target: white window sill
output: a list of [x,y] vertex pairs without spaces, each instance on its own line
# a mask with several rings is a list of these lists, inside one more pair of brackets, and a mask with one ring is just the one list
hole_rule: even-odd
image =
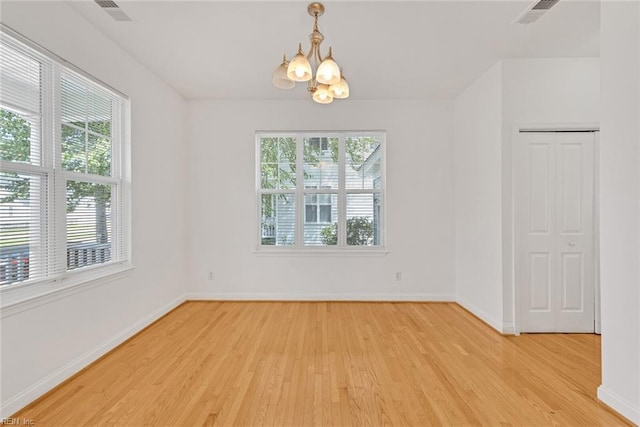
[[0,318],[8,317],[16,314],[73,294],[114,281],[127,276],[135,269],[128,262],[121,262],[106,266],[102,266],[81,271],[68,272],[56,277],[4,286],[0,287]]
[[311,257],[347,257],[351,256],[356,257],[382,257],[387,255],[388,251],[382,247],[378,247],[365,249],[359,248],[338,248],[316,247],[295,248],[293,247],[257,247],[253,253],[258,256],[270,256]]

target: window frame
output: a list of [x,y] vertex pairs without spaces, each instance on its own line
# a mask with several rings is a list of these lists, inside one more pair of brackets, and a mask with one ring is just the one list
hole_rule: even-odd
[[[317,255],[338,256],[360,255],[384,256],[388,253],[386,246],[387,242],[386,233],[386,130],[349,131],[256,131],[254,144],[255,150],[255,160],[254,165],[256,196],[257,230],[254,234],[258,237],[254,255],[272,255],[313,256]],[[296,185],[290,189],[261,189],[261,137],[296,138]],[[349,166],[346,160],[345,140],[349,137],[368,137],[377,137],[380,141],[380,165],[381,171],[380,188],[364,189],[346,189],[345,168]],[[305,187],[303,167],[304,159],[304,138],[338,138],[338,189],[309,189]],[[295,214],[295,243],[291,245],[263,245],[261,240],[262,228],[262,216],[261,199],[264,194],[280,194],[283,193],[294,194],[296,199]],[[346,245],[347,199],[348,194],[379,194],[381,219],[379,219],[379,245]],[[315,222],[306,222],[306,212],[305,193],[333,195],[337,195],[338,210],[337,217],[332,223],[338,222],[338,245],[304,245],[304,225],[329,225],[330,223]]]
[[[40,229],[39,238],[42,250],[53,254],[46,258],[42,276],[0,286],[0,309],[39,303],[40,299],[50,299],[59,292],[84,286],[106,283],[116,275],[127,274],[133,267],[131,260],[131,231],[130,190],[131,186],[130,159],[130,101],[129,97],[21,35],[5,25],[0,23],[1,35],[33,52],[34,57],[41,65],[41,82],[40,91],[41,103],[38,126],[40,130],[38,143],[40,152],[39,164],[0,159],[0,169],[4,172],[41,176],[46,185],[46,190],[40,196]],[[117,119],[112,123],[111,136],[111,155],[110,174],[106,176],[64,170],[62,164],[61,80],[64,73],[78,76],[103,91],[118,99],[118,104]],[[60,267],[67,264],[66,223],[67,219],[66,204],[67,183],[74,180],[112,186],[112,249],[119,252],[110,261],[73,269]],[[2,105],[3,109],[23,115],[19,108],[9,105]],[[87,136],[98,133],[86,128]]]

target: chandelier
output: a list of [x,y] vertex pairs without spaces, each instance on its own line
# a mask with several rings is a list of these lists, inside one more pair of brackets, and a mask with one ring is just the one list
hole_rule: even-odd
[[[298,53],[289,62],[285,55],[281,64],[274,70],[272,82],[275,87],[281,89],[290,89],[294,87],[296,82],[307,82],[307,89],[315,102],[322,104],[329,104],[335,99],[343,99],[349,97],[349,87],[340,68],[333,58],[330,46],[327,56],[323,57],[320,51],[320,45],[325,38],[318,28],[318,17],[324,13],[324,6],[317,1],[308,5],[307,11],[314,19],[313,32],[309,35],[311,46],[307,55],[303,52],[301,42],[298,47]],[[314,63],[313,69],[310,60]]]

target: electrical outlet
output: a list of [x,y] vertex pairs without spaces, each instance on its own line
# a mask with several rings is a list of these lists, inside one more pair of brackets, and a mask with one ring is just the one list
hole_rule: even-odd
[[211,270],[209,273],[208,271],[208,280],[214,280],[214,274]]
[[402,273],[400,272],[396,272],[395,275],[395,280],[397,281],[401,281],[402,279]]

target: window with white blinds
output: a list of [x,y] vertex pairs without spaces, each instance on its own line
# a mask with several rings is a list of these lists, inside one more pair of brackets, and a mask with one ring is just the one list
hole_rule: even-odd
[[125,190],[129,179],[125,165],[127,149],[126,135],[128,99],[75,70],[33,45],[2,29],[0,33],[0,286],[32,283],[62,278],[90,269],[95,273],[128,262],[129,256]]
[[278,247],[293,249],[330,249],[383,248],[384,200],[384,132],[282,133],[261,132],[256,135],[257,144],[256,185],[257,189],[259,226],[258,246],[263,249]]

